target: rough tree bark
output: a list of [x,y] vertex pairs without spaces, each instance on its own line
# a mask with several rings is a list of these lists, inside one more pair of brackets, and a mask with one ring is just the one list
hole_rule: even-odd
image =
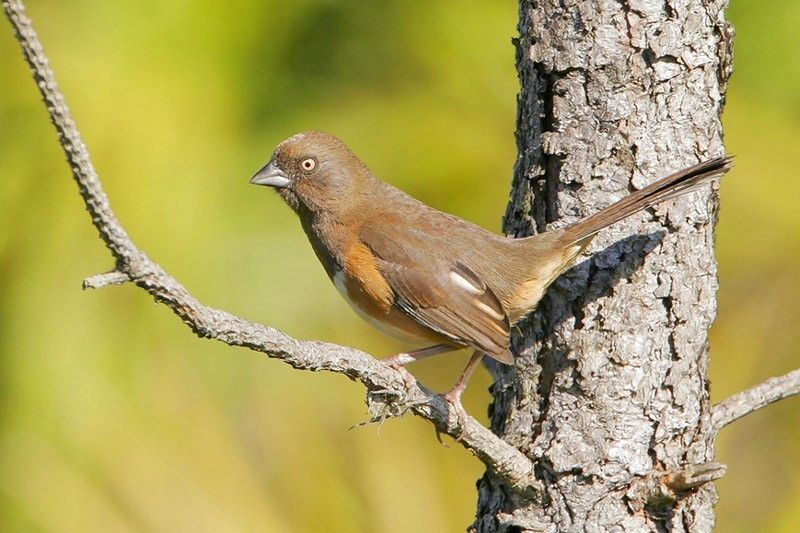
[[[590,249],[593,254],[557,281],[513,344],[523,361],[515,371],[497,367],[491,429],[532,458],[545,491],[541,499],[521,499],[508,493],[490,472],[479,483],[477,531],[709,531],[713,528],[716,493],[712,483],[666,495],[652,481],[667,472],[704,472],[709,480],[721,475],[723,467],[713,464],[715,435],[708,392],[707,333],[716,314],[717,277],[713,246],[718,197],[710,188],[625,221],[601,233]],[[508,234],[520,236],[573,222],[658,177],[724,151],[720,118],[730,67],[732,29],[723,17],[727,0],[521,0],[517,66],[521,82],[517,128],[519,154],[505,228]]]

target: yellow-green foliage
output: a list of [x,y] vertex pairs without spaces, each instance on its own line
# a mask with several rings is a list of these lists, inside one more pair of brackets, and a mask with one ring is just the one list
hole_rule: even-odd
[[[386,355],[399,349],[353,315],[324,276],[294,217],[274,194],[246,183],[279,140],[304,128],[324,129],[342,136],[380,176],[434,205],[498,230],[515,155],[513,132],[517,84],[511,42],[517,18],[515,2],[402,0],[360,3],[328,0],[202,2],[139,0],[48,2],[30,0],[30,11],[116,210],[137,244],[189,287],[201,300],[304,338],[322,338]],[[174,316],[128,285],[81,293],[80,279],[113,266],[87,218],[54,135],[5,20],[0,33],[0,528],[4,531],[298,531],[462,531],[473,513],[481,464],[458,446],[441,447],[428,424],[411,418],[348,431],[365,417],[362,389],[337,376],[302,374],[251,352],[196,339]],[[712,334],[712,392],[716,401],[765,377],[797,367],[800,312],[800,215],[796,163],[800,134],[800,49],[793,38],[800,5],[790,0],[734,2],[730,15],[738,27],[736,68],[725,118],[729,150],[738,156],[735,170],[724,180],[718,239],[721,268],[720,315]],[[796,531],[800,526],[799,402],[787,401],[724,430],[718,457],[731,468],[720,484],[720,531]],[[463,363],[463,352],[421,363],[413,370],[434,389],[449,387]],[[467,391],[466,408],[485,417],[487,376],[483,372]]]

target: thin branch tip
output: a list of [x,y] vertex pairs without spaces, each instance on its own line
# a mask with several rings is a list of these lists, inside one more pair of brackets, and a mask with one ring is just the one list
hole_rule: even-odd
[[717,431],[734,421],[773,403],[800,393],[800,368],[781,376],[770,378],[751,388],[736,394],[714,406],[712,417],[713,428]]

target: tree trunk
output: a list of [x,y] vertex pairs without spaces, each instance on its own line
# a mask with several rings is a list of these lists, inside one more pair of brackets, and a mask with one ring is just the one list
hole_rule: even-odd
[[[480,480],[477,518],[473,528],[478,531],[711,531],[714,521],[715,490],[712,483],[670,494],[663,490],[665,475],[714,460],[714,442],[708,388],[707,332],[716,314],[716,263],[713,251],[717,196],[709,187],[617,224],[599,234],[585,259],[558,280],[513,341],[519,359],[516,368],[492,367],[497,378],[491,412],[492,430],[532,458],[545,491],[531,501],[514,495],[489,473]],[[517,129],[519,153],[505,227],[508,234],[521,236],[574,222],[655,179],[706,158],[724,153],[720,118],[730,66],[731,28],[723,17],[727,0],[521,0],[517,66],[521,82]]]

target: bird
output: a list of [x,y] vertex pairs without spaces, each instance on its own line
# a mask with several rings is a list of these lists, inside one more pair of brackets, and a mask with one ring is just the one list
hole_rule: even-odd
[[710,159],[665,177],[568,226],[519,239],[496,234],[458,217],[435,209],[378,178],[343,141],[328,132],[308,131],[289,137],[277,146],[268,162],[249,181],[254,184],[274,188],[298,217],[314,252],[338,291],[360,316],[381,331],[408,344],[424,347],[387,357],[382,361],[398,370],[419,359],[464,348],[474,349],[472,356],[454,386],[443,397],[462,413],[461,397],[472,374],[485,355],[506,365],[514,365],[509,333],[518,322],[535,309],[549,285],[568,269],[600,230],[635,213],[691,191],[723,175],[731,166],[731,156]]

